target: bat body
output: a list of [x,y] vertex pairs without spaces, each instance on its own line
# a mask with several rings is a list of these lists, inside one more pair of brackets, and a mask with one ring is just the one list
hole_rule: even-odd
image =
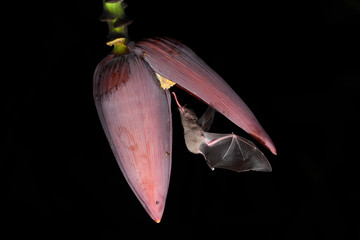
[[202,116],[198,119],[195,113],[190,109],[184,107],[179,104],[174,93],[176,101],[178,105],[182,123],[184,130],[184,136],[186,145],[189,151],[195,154],[201,153],[203,155],[211,169],[218,168],[222,168],[240,172],[253,170],[254,171],[260,171],[269,172],[272,170],[270,164],[262,152],[250,141],[234,134],[220,134],[207,132],[211,125],[215,112],[213,108],[209,107]]

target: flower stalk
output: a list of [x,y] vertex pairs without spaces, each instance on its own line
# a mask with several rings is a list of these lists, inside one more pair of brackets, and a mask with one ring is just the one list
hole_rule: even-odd
[[113,52],[117,55],[121,55],[126,53],[128,49],[127,48],[128,35],[127,26],[132,22],[127,19],[124,10],[126,6],[123,2],[123,0],[103,0],[103,13],[99,20],[107,22],[109,30],[108,37],[107,35],[108,40],[106,44],[110,46],[114,46]]

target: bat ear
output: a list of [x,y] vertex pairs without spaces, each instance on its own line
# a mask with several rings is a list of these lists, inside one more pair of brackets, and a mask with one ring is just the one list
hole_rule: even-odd
[[215,109],[210,106],[209,106],[201,117],[199,118],[198,123],[204,131],[208,131],[210,128],[214,118],[215,110]]

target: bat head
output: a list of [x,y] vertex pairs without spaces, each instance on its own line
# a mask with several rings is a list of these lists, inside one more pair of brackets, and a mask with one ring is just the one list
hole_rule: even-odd
[[197,122],[198,119],[196,115],[192,110],[185,107],[181,107],[183,108],[179,108],[180,114],[181,114],[181,118],[185,120],[186,121]]
[[196,115],[192,110],[185,107],[185,105],[183,106],[179,105],[181,104],[179,103],[175,93],[173,91],[172,93],[174,96],[176,102],[178,106],[179,111],[181,116],[182,121],[191,122],[197,122],[198,119]]

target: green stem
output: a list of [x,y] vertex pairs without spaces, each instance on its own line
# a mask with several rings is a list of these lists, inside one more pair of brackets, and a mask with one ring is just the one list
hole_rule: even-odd
[[109,30],[108,37],[107,35],[108,40],[107,44],[111,46],[114,45],[114,52],[117,54],[122,54],[126,53],[127,49],[126,45],[128,37],[127,29],[127,25],[132,22],[127,20],[124,10],[125,7],[122,0],[103,0],[103,13],[99,20],[107,22]]

